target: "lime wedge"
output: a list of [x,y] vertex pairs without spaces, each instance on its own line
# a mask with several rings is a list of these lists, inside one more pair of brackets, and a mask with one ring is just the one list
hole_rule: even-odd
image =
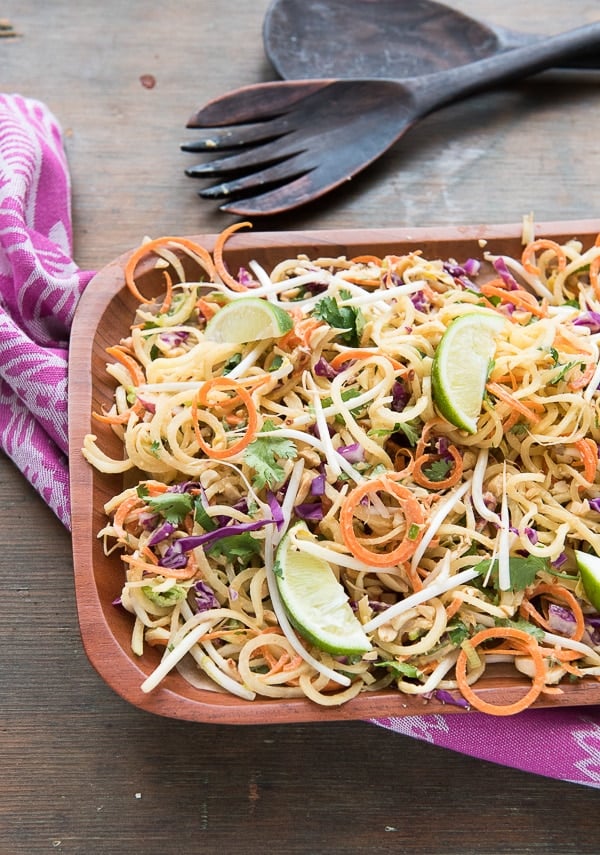
[[309,532],[305,523],[297,523],[283,538],[277,550],[275,569],[277,584],[284,605],[291,622],[303,637],[321,649],[337,655],[361,655],[371,649],[371,644],[349,604],[347,595],[328,562],[298,550],[293,543],[293,533]]
[[208,323],[205,330],[205,338],[212,342],[239,344],[281,337],[292,329],[293,323],[291,316],[284,310],[278,306],[266,300],[256,297],[244,297],[233,300],[218,310]]
[[472,434],[477,431],[477,421],[481,410],[490,363],[495,351],[495,339],[507,322],[499,314],[474,312],[459,317],[452,321],[443,335],[434,355],[431,378],[433,400],[442,416],[452,424]]
[[593,605],[596,610],[600,611],[600,556],[585,553],[581,551],[575,550],[574,552],[583,587],[589,602]]

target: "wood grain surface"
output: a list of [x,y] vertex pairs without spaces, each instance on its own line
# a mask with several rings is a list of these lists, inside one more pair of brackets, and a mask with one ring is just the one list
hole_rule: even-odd
[[[116,695],[95,672],[83,651],[76,614],[70,537],[8,459],[0,455],[0,638],[0,855],[34,855],[55,852],[83,855],[199,853],[401,853],[462,855],[598,853],[598,791],[475,760],[362,722],[268,725],[241,728],[170,720],[139,710]],[[182,172],[195,156],[179,152],[188,116],[210,99],[234,87],[275,78],[262,50],[261,27],[269,0],[179,0],[177,4],[124,0],[4,0],[0,16],[9,20],[17,36],[0,39],[0,90],[42,99],[62,123],[73,182],[74,253],[79,266],[96,270],[149,235],[215,233],[233,220],[197,198],[198,186]],[[329,199],[254,228],[275,229],[379,228],[517,222],[525,212],[545,221],[599,218],[600,122],[598,75],[550,72],[540,78],[473,99],[431,116],[369,171]],[[520,30],[555,32],[598,19],[598,0],[503,0],[452,0],[462,10]],[[402,48],[392,39],[381,50]]]

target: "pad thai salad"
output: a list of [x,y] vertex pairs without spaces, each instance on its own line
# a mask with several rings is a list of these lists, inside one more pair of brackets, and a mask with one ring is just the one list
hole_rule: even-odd
[[[600,239],[587,248],[576,238],[564,243],[524,234],[521,257],[495,256],[482,248],[481,259],[427,259],[419,248],[400,255],[287,259],[268,271],[254,261],[235,273],[227,268],[225,244],[240,223],[223,231],[211,252],[187,238],[147,239],[127,260],[124,279],[139,306],[126,337],[107,348],[107,370],[115,391],[110,408],[92,414],[97,433],[86,435],[82,454],[98,471],[120,475],[123,488],[105,504],[106,523],[99,532],[106,553],[119,554],[123,569],[114,606],[132,614],[131,650],[137,657],[153,646],[160,656],[140,688],[151,693],[175,669],[194,686],[228,692],[240,698],[305,698],[324,707],[342,704],[362,693],[391,689],[497,715],[517,714],[542,697],[560,695],[566,682],[600,679],[600,481],[597,474],[600,433]],[[518,677],[505,702],[490,703],[477,681],[498,662]],[[156,265],[165,284],[160,297],[145,295],[137,274],[142,260]],[[102,450],[102,435],[112,430],[123,444],[123,456],[111,457]]]

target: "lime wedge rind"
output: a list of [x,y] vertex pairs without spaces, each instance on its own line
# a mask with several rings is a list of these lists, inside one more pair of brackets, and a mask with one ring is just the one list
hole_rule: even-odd
[[441,415],[454,426],[473,435],[477,430],[477,423],[481,410],[490,363],[494,355],[497,337],[507,323],[500,314],[489,312],[470,312],[453,320],[444,333],[437,347],[433,360],[431,377],[433,401]]
[[577,567],[580,574],[581,581],[585,594],[589,601],[597,611],[600,611],[600,556],[584,552],[579,550],[574,551]]
[[289,620],[301,636],[319,648],[335,655],[361,655],[371,650],[371,644],[349,603],[347,595],[328,562],[303,552],[297,548],[294,534],[299,531],[307,533],[308,529],[305,523],[297,523],[282,540],[277,551],[276,561],[278,570],[276,577],[278,589]]
[[242,297],[231,301],[218,310],[208,322],[205,331],[205,339],[217,343],[243,344],[273,338],[279,338],[291,330],[293,326],[293,321],[289,313],[277,305],[259,297]]

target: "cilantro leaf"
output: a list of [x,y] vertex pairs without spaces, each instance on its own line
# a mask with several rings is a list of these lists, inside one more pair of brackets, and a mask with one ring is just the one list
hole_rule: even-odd
[[229,374],[241,361],[243,353],[239,352],[232,355],[225,363],[222,370],[223,375]]
[[[297,457],[297,450],[295,444],[289,439],[272,436],[264,437],[259,436],[246,448],[244,459],[247,465],[255,471],[255,476],[253,480],[253,486],[257,489],[261,489],[265,486],[273,488],[284,479],[284,470],[278,461]],[[263,424],[262,432],[272,431],[276,428],[269,419]]]
[[158,513],[167,521],[176,524],[181,523],[193,508],[194,504],[193,497],[188,493],[166,492],[149,498],[146,491],[145,499],[150,509]]
[[558,364],[556,367],[560,369],[556,375],[549,381],[548,380],[548,385],[556,385],[563,380],[570,370],[575,367],[581,363],[576,360],[566,363],[562,364]]
[[[547,571],[550,565],[548,559],[531,555],[523,557],[515,556],[509,558],[509,567],[511,588],[513,592],[525,589],[533,583],[538,572]],[[494,588],[498,589],[499,560],[495,558],[493,562],[488,559],[483,559],[474,568],[483,578],[491,571],[490,580]]]
[[448,627],[447,631],[449,639],[453,645],[458,647],[470,634],[469,629],[466,624],[461,621],[457,621],[456,623]]
[[[346,402],[362,394],[361,390],[355,387],[351,387],[351,388],[343,390],[341,393],[341,397],[342,401]],[[332,405],[333,401],[332,397],[326,397],[322,399],[322,405],[324,409]]]
[[522,435],[527,434],[529,429],[526,424],[520,423],[516,423],[510,430],[510,432],[516,435]]
[[[361,391],[354,387],[352,387],[341,392],[341,397],[344,402],[349,401],[356,397],[360,396]],[[357,408],[350,408],[351,414],[356,418],[360,418],[365,409],[364,405]],[[326,408],[332,405],[333,401],[332,397],[325,397],[322,401],[323,408]],[[338,413],[334,417],[335,422],[345,424],[345,421],[342,415]]]
[[403,433],[411,446],[416,446],[420,435],[420,430],[419,423],[415,421],[409,421],[407,422],[401,422],[394,425],[394,431]]
[[[339,340],[351,347],[359,347],[360,339],[365,324],[364,317],[360,309],[350,306],[339,306],[334,296],[325,296],[315,306],[312,313],[314,318],[324,321],[332,327],[342,331],[338,336]],[[341,299],[347,299],[347,292],[340,292]]]
[[447,477],[452,468],[452,462],[444,459],[439,459],[433,461],[427,468],[423,470],[424,473],[429,480],[433,482],[441,482]]
[[548,347],[548,355],[552,361],[552,367],[558,369],[557,373],[548,381],[548,385],[556,385],[565,378],[566,375],[571,369],[580,364],[577,360],[566,363],[560,363],[560,353],[553,347]]
[[513,628],[518,629],[531,635],[541,641],[544,637],[544,630],[523,619],[511,620],[507,618],[503,619],[497,618],[495,622],[496,626]]
[[[389,437],[396,433],[401,433],[408,441],[409,445],[416,446],[420,435],[420,423],[416,420],[396,423],[393,427],[388,428],[372,429],[368,430],[368,436],[380,436]],[[400,443],[400,436],[396,439]]]
[[267,371],[272,372],[278,370],[283,364],[283,357],[280,355],[276,355],[272,358]]
[[241,534],[224,537],[213,544],[206,552],[209,556],[223,556],[230,561],[237,561],[246,566],[254,555],[259,555],[261,551],[261,543],[250,535],[249,531]]
[[386,667],[398,678],[405,678],[420,679],[423,675],[421,671],[413,665],[403,662],[399,662],[395,660],[383,661],[375,663],[377,667]]

